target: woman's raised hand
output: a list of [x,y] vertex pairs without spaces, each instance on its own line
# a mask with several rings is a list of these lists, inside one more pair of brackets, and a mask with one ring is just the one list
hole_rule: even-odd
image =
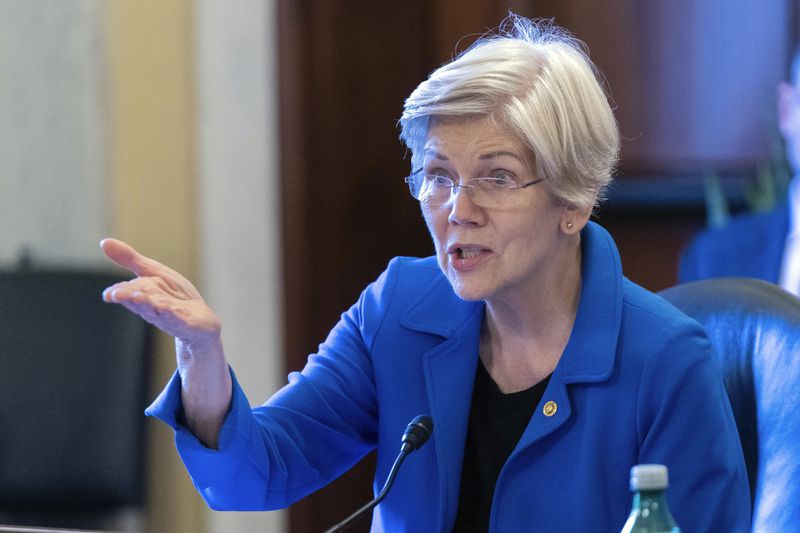
[[150,323],[188,345],[194,345],[217,342],[220,332],[220,322],[218,318],[205,302],[193,284],[179,273],[155,260],[142,255],[129,245],[116,239],[107,238],[101,241],[100,246],[107,257],[121,267],[134,273],[137,277],[131,280],[118,283],[107,288],[103,293],[103,299],[107,302],[120,304]]
[[137,252],[133,247],[119,240],[108,238],[101,241],[100,246],[107,257],[120,266],[136,274],[136,278],[110,286],[103,293],[103,299],[107,302],[119,304],[175,338],[178,371],[181,377],[181,394],[185,417],[190,429],[209,447],[216,448],[220,428],[223,423],[231,401],[232,383],[222,345],[220,320],[205,302],[199,292],[189,280],[174,270]]

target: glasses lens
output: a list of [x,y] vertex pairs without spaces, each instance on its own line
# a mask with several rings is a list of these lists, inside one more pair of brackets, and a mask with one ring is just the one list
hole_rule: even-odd
[[420,188],[421,180],[419,175],[410,175],[403,180],[408,184],[410,193],[412,197],[418,200],[420,199]]
[[[456,188],[463,188],[475,205],[488,208],[502,207],[508,204],[512,198],[514,190],[526,187],[528,183],[521,187],[512,180],[490,177],[470,179],[463,185]],[[447,203],[453,194],[455,185],[452,179],[446,176],[414,174],[405,178],[405,182],[408,183],[411,195],[418,200],[429,205],[441,205]]]
[[506,205],[511,197],[512,192],[516,187],[516,183],[511,180],[488,177],[484,178],[477,178],[469,181],[468,183],[472,188],[472,201],[477,205],[490,208]]
[[431,205],[440,205],[449,201],[453,186],[453,182],[449,177],[438,175],[425,175],[422,180],[420,201],[424,202]]

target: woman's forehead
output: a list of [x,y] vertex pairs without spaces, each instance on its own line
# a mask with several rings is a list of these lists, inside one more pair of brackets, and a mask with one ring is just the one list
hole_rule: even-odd
[[453,158],[475,160],[493,160],[503,158],[509,158],[516,159],[525,164],[530,164],[531,154],[524,142],[504,128],[499,127],[494,121],[487,119],[473,119],[438,118],[431,121],[421,155],[426,159],[449,160]]

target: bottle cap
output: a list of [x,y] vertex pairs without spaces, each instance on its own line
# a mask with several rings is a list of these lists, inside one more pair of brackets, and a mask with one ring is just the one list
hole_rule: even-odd
[[668,471],[666,465],[656,464],[640,464],[632,467],[630,473],[630,491],[647,490],[665,490],[668,486]]

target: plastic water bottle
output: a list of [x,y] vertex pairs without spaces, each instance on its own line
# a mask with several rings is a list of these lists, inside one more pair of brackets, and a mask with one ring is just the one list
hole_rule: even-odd
[[669,510],[666,495],[666,490],[668,486],[668,472],[666,466],[655,464],[643,464],[632,467],[630,474],[630,490],[634,493],[631,513],[620,533],[680,533],[680,530],[676,524]]

